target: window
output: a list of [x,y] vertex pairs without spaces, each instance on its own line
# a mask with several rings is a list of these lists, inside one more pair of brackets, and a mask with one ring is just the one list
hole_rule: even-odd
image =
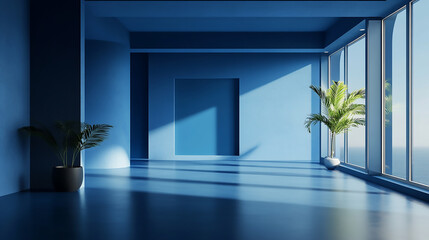
[[429,101],[429,95],[427,91],[429,88],[429,69],[428,64],[429,46],[428,42],[429,36],[427,25],[429,21],[429,1],[418,1],[413,3],[412,28],[412,172],[412,181],[429,185],[429,123],[429,109],[428,105]]
[[385,104],[385,147],[385,158],[384,173],[406,179],[407,161],[407,152],[406,148],[407,144],[407,76],[407,26],[406,13],[405,8],[390,16],[384,20],[384,28],[385,70],[384,88]]
[[[349,93],[355,90],[365,88],[366,74],[366,47],[365,34],[345,47],[332,54],[329,59],[330,67],[329,66],[330,84],[334,81],[344,81],[348,86],[348,91]],[[351,129],[345,133],[337,135],[335,139],[335,157],[339,158],[340,161],[364,168],[366,167],[366,150],[365,145],[366,141],[365,136],[365,126]],[[363,99],[358,101],[358,103],[366,103]]]
[[[383,135],[382,144],[382,149],[373,149],[369,161],[373,161],[371,171],[377,171],[380,163],[379,150],[383,151],[383,161],[382,173],[389,178],[393,178],[408,184],[429,189],[429,109],[429,95],[427,91],[429,87],[429,46],[427,42],[429,35],[427,24],[429,20],[429,1],[414,0],[387,17],[382,21],[383,37],[383,72],[382,89],[379,93],[371,92],[375,103],[383,98],[384,106],[381,110],[384,117],[382,124]],[[330,55],[329,60],[329,80],[334,81],[344,81],[348,86],[348,93],[366,87],[367,61],[367,55],[366,37],[365,35]],[[359,167],[366,168],[366,133],[365,126],[351,129],[344,135],[336,137],[336,156],[344,163]],[[372,51],[378,52],[379,43],[377,34],[367,42],[373,44]],[[380,26],[378,22],[374,22],[372,29],[367,30],[371,33],[377,33]],[[375,69],[369,73],[376,78],[380,69]],[[374,133],[375,143],[379,144],[378,133]],[[377,121],[376,123],[372,122],[376,126],[381,123]],[[362,98],[359,103],[366,103]],[[376,115],[377,108],[372,109]]]
[[[332,81],[343,81],[344,83],[345,73],[345,68],[344,47],[331,55],[329,60],[330,70],[330,80],[329,85],[332,84]],[[344,162],[345,160],[344,138],[344,134],[338,134],[336,137],[334,142],[335,146],[334,155],[335,157],[340,159],[340,161]]]
[[[360,89],[365,89],[366,71],[366,50],[365,35],[356,41],[351,44],[347,47],[347,77],[346,81],[348,86],[348,93]],[[359,166],[365,168],[366,166],[365,162],[366,158],[365,137],[365,126],[360,126],[355,128],[349,129],[347,133],[347,155],[348,153],[347,161],[348,163]],[[362,99],[356,102],[364,104],[366,100]]]

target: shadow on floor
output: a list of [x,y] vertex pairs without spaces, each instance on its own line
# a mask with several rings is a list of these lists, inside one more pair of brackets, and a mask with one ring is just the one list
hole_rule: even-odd
[[[339,189],[311,188],[302,187],[286,186],[267,185],[261,184],[236,183],[231,182],[211,181],[201,180],[179,179],[174,179],[154,177],[134,176],[122,176],[103,174],[86,174],[87,177],[96,178],[128,178],[134,180],[141,180],[154,182],[155,181],[164,182],[183,183],[202,184],[206,184],[224,186],[249,187],[267,188],[276,189],[301,190],[314,191],[337,192],[357,193],[374,194],[383,195],[388,194],[387,192],[365,191],[359,191]],[[310,178],[314,176],[310,175],[306,176]]]

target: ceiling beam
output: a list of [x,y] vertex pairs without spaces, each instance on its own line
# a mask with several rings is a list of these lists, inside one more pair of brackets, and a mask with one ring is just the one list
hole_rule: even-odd
[[130,43],[131,49],[324,49],[325,34],[321,32],[239,32],[154,32],[130,32]]

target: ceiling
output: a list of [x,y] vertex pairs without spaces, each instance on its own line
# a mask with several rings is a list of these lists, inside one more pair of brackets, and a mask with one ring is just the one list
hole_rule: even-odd
[[[94,17],[115,19],[130,32],[155,33],[191,33],[215,32],[232,33],[236,32],[275,33],[301,33],[312,33],[316,36],[323,34],[325,46],[329,45],[365,19],[383,18],[407,3],[409,0],[381,0],[327,1],[210,1],[137,1],[109,1],[85,0],[85,10]],[[357,34],[363,34],[358,30],[366,26],[363,25],[356,29]]]

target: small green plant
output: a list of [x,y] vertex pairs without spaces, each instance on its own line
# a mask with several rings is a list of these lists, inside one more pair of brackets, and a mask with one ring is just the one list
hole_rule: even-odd
[[46,128],[42,127],[29,126],[23,127],[19,130],[24,131],[33,136],[41,137],[52,149],[60,160],[63,167],[74,167],[76,159],[81,151],[100,145],[108,136],[109,131],[113,126],[106,124],[96,124],[92,125],[90,124],[71,121],[58,121],[55,125],[55,131],[52,131]]
[[345,131],[350,128],[365,125],[365,105],[363,104],[355,103],[356,100],[365,98],[365,90],[361,89],[354,91],[347,95],[347,87],[343,82],[337,81],[333,81],[333,83],[328,90],[323,90],[319,87],[311,85],[310,88],[321,98],[322,114],[312,114],[308,116],[305,122],[305,126],[311,133],[311,126],[319,122],[325,124],[330,131],[330,151],[329,155],[332,159],[334,156],[335,136]]

